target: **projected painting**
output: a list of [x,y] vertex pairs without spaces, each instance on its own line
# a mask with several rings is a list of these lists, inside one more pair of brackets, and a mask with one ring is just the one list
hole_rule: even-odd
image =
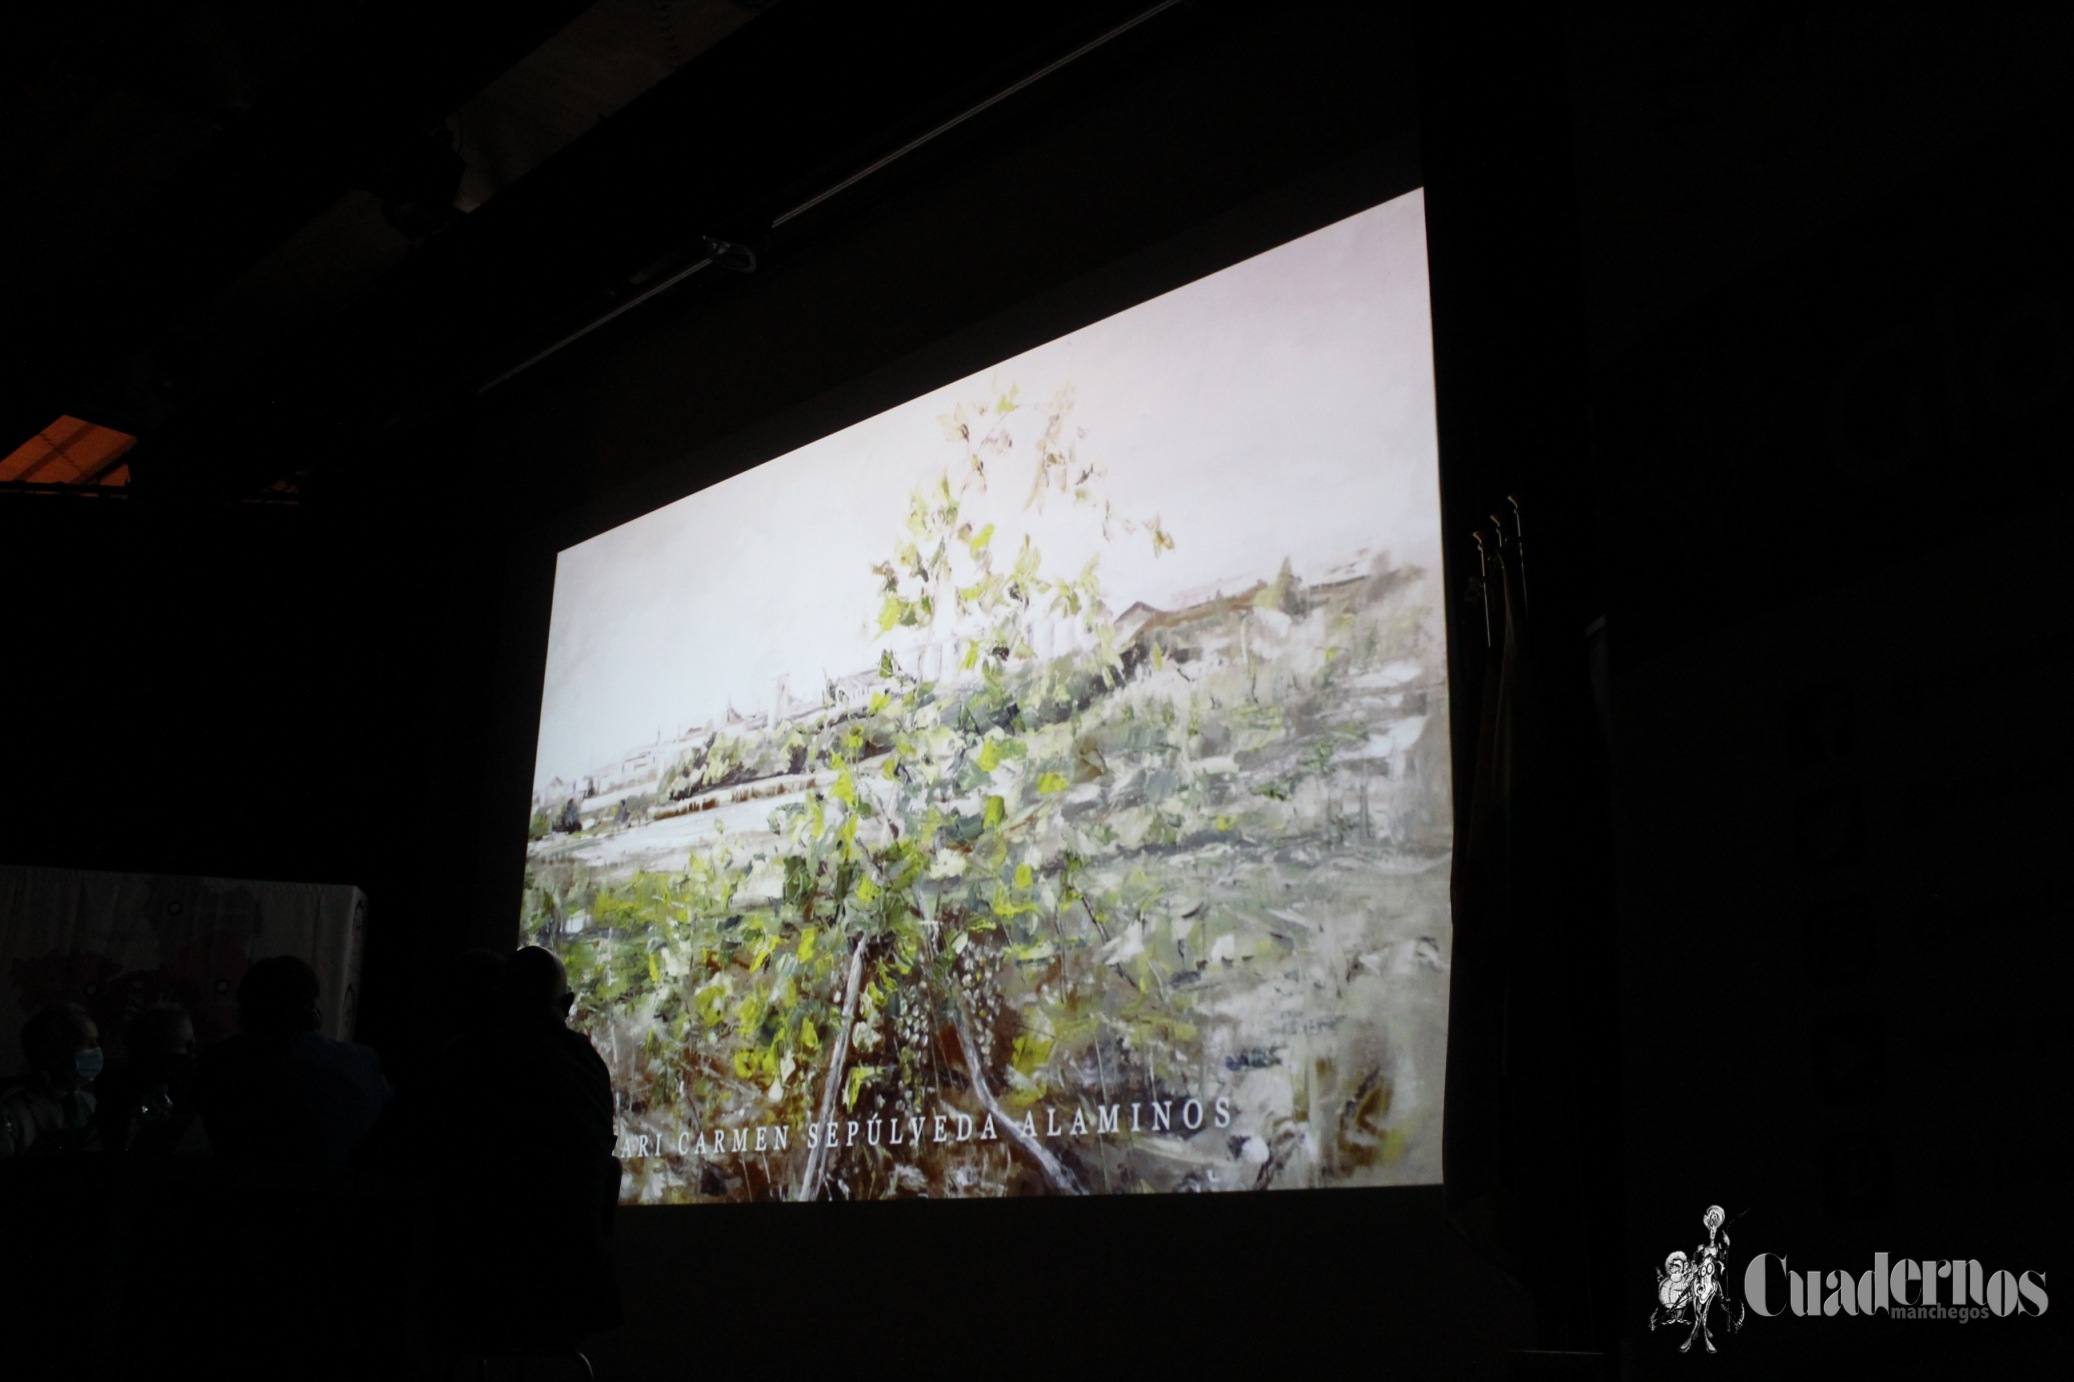
[[526,874],[524,935],[562,954],[579,997],[576,1016],[613,1071],[628,1203],[1253,1190],[1438,1181],[1449,927],[1451,815],[1436,467],[1422,201],[1416,192],[1338,223],[954,383],[563,552],[558,563]]

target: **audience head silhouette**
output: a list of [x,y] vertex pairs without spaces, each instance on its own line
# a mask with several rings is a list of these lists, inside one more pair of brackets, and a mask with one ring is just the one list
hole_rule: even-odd
[[196,1035],[192,1020],[186,1009],[176,1003],[160,1002],[146,1007],[133,1018],[127,1030],[126,1047],[129,1060],[139,1072],[157,1079],[191,1064],[197,1052]]
[[258,960],[248,969],[237,990],[240,1030],[248,1036],[258,1038],[289,1036],[315,1030],[319,1025],[318,1009],[319,981],[309,964],[292,956],[278,956]]
[[66,1089],[90,1085],[102,1068],[98,1029],[86,1010],[77,1004],[64,1004],[34,1013],[21,1030],[21,1046],[32,1076],[53,1086]]
[[553,952],[537,946],[528,946],[518,950],[507,963],[505,992],[512,1016],[520,1022],[551,1021],[559,1025],[565,1021],[576,997],[569,988],[563,964]]

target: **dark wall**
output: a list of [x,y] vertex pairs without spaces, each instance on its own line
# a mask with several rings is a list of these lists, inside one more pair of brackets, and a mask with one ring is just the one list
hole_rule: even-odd
[[171,503],[29,498],[0,503],[0,562],[15,594],[5,621],[11,731],[0,742],[0,781],[5,783],[3,858],[42,865],[359,884],[373,907],[361,1030],[377,1038],[408,1039],[421,973],[465,935],[467,870],[452,842],[472,838],[451,763],[473,730],[453,709],[489,648],[470,639],[480,622],[456,604],[468,594],[437,540],[401,551],[395,533],[314,509],[254,505],[214,508]]
[[[2074,425],[2074,305],[2066,267],[2069,147],[2061,131],[2012,127],[1702,302],[1606,369],[1598,396],[1600,459],[1610,521],[1611,683],[1620,892],[1629,1258],[1636,1266],[1636,1311],[1646,1309],[1646,1264],[1698,1240],[1697,1212],[1710,1201],[1747,1213],[1737,1249],[1782,1254],[1798,1269],[1867,1271],[1874,1256],[1977,1260],[1985,1271],[2049,1271],[2074,1237],[2061,1186],[2074,1131],[2064,1100],[2068,1043],[2061,1003],[2070,911],[2056,883],[2074,741],[2058,706],[2069,577],[2060,542],[2033,540],[2066,498],[2065,459]],[[1993,1365],[2012,1377],[2062,1369],[2070,1355],[2063,1321],[1754,1320],[1735,1346],[1755,1367],[1872,1367],[1895,1377]],[[1637,1355],[1670,1372],[1667,1348]]]
[[[2050,1271],[2071,1239],[2059,1184],[2074,1147],[2063,1103],[2069,1041],[2057,1015],[2067,910],[2055,886],[2069,745],[2054,698],[2068,579],[2048,517],[2063,507],[2074,412],[2074,313],[2064,261],[2074,101],[2063,79],[2074,31],[2065,12],[1912,4],[1873,20],[1845,6],[1721,6],[1704,14],[1580,6],[1568,46],[1597,492],[1602,511],[1621,962],[1628,1343],[1638,1375],[1672,1375],[1691,1361],[1643,1328],[1654,1263],[1699,1241],[1702,1205],[1744,1212],[1734,1250],[1784,1255],[1796,1269],[1867,1271],[1874,1256],[1977,1260],[1985,1271]],[[2068,1368],[2068,1316],[1958,1322],[1753,1318],[1723,1354],[1760,1373],[2042,1376]]]

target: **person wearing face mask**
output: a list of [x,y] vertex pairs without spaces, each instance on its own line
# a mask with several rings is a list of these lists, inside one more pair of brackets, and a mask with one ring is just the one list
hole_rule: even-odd
[[30,1071],[26,1082],[0,1099],[0,1159],[22,1155],[42,1155],[101,1150],[95,1122],[96,1101],[90,1087],[102,1072],[103,1058],[98,1029],[86,1010],[74,1003],[39,1011],[23,1026],[20,1043]]

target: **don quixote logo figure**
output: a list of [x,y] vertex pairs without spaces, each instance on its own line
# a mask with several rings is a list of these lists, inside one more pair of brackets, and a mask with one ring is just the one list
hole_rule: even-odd
[[1680,1249],[1671,1252],[1657,1271],[1657,1302],[1648,1322],[1652,1331],[1663,1325],[1683,1325],[1689,1330],[1678,1351],[1689,1351],[1695,1339],[1702,1341],[1708,1353],[1716,1352],[1709,1318],[1718,1306],[1730,1333],[1740,1328],[1745,1313],[1726,1293],[1729,1220],[1718,1204],[1706,1209],[1702,1219],[1709,1237],[1689,1255]]

